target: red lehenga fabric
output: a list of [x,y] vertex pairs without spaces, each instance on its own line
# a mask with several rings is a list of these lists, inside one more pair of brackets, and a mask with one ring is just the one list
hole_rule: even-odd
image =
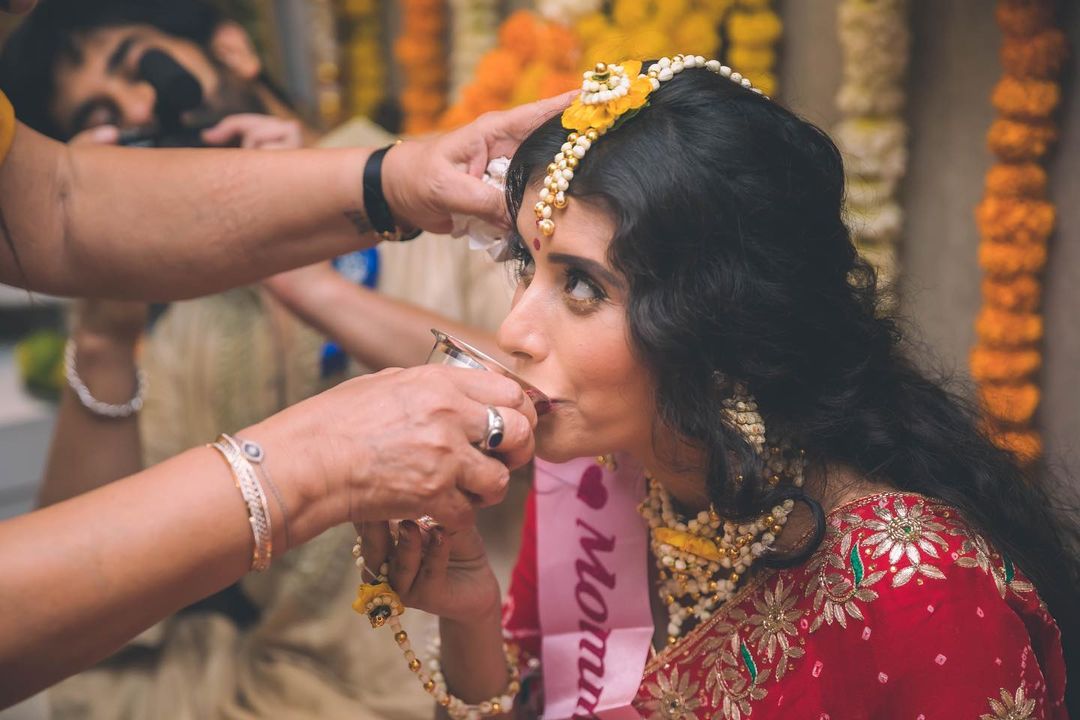
[[[893,719],[926,720],[973,718],[994,720],[1067,719],[1064,702],[1065,670],[1058,627],[1033,587],[1008,558],[1001,555],[950,507],[917,494],[887,493],[866,497],[829,513],[826,539],[811,559],[798,568],[760,573],[706,623],[649,661],[634,704],[642,717],[670,719],[765,720],[772,718],[819,720]],[[504,624],[508,637],[519,644],[525,656],[539,657],[541,632],[537,602],[536,527],[535,502],[530,498],[519,556],[505,605]],[[535,715],[542,700],[534,699],[518,716]]]

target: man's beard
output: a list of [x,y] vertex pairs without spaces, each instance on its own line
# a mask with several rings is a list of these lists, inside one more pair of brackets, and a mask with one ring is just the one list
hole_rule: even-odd
[[194,129],[200,129],[212,126],[228,116],[247,113],[268,114],[268,108],[258,93],[256,84],[239,78],[225,68],[217,67],[218,86],[214,96],[206,98],[202,104],[184,115],[184,125]]

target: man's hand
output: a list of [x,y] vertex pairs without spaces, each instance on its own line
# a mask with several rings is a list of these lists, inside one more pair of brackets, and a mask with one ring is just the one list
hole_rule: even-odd
[[210,145],[221,146],[229,146],[239,142],[240,148],[269,150],[282,149],[295,149],[303,147],[303,131],[299,122],[260,114],[238,114],[229,116],[213,127],[203,131],[202,136],[203,141]]
[[477,216],[499,227],[508,228],[510,223],[503,194],[480,180],[490,160],[502,156],[511,156],[528,134],[568,105],[574,93],[565,94],[506,111],[487,113],[468,125],[449,133],[406,142],[392,148],[386,155],[383,166],[383,187],[388,203],[400,227],[415,227],[434,232],[449,232],[452,226],[451,212]]

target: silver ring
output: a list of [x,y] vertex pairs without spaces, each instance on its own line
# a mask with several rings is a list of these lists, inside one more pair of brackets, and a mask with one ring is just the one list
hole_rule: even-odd
[[484,440],[480,443],[480,449],[485,452],[493,450],[499,446],[504,438],[505,424],[503,418],[496,408],[492,406],[487,406],[487,427]]

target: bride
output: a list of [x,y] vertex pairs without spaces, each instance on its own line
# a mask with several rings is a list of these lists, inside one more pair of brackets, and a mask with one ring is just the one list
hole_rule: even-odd
[[[1077,537],[1046,492],[982,434],[968,406],[930,379],[907,357],[896,322],[879,307],[873,271],[856,254],[842,219],[844,176],[839,153],[824,133],[758,92],[732,70],[699,57],[678,56],[651,64],[598,65],[565,115],[541,125],[514,155],[508,175],[508,199],[518,221],[511,245],[519,280],[513,307],[498,333],[501,347],[517,360],[517,371],[556,401],[537,429],[538,479],[528,506],[521,552],[502,611],[500,593],[475,528],[456,531],[411,521],[362,528],[367,577],[355,607],[380,625],[387,614],[410,667],[449,717],[545,717],[772,718],[1065,718],[1065,649],[1076,669],[1078,562],[1065,548]],[[396,618],[399,602],[440,615],[441,649],[431,666],[420,661]]]

